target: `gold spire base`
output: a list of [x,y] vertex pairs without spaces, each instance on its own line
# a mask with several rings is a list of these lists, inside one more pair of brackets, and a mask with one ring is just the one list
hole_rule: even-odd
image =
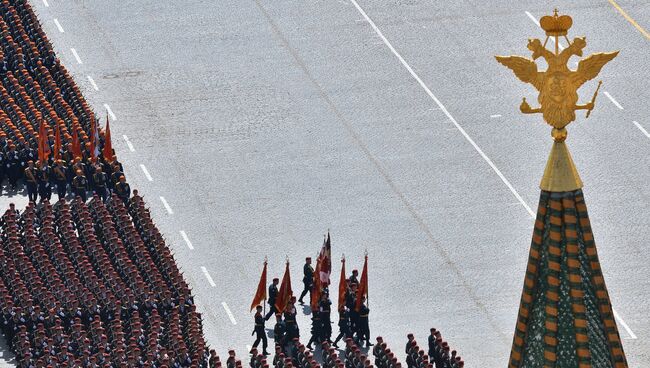
[[580,178],[567,146],[564,141],[559,141],[555,140],[553,144],[540,186],[540,190],[551,192],[561,192],[572,191],[583,188],[583,184]]

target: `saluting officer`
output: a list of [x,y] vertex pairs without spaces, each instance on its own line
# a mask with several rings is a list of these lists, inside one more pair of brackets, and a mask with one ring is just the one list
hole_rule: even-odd
[[311,265],[311,257],[306,257],[305,264],[303,268],[304,277],[303,278],[304,289],[302,292],[298,301],[302,305],[304,304],[303,299],[305,295],[309,292],[311,301],[311,289],[313,285],[313,278],[314,270]]
[[25,183],[27,188],[28,196],[28,201],[36,203],[38,197],[37,188],[37,172],[34,166],[34,162],[30,160],[27,167],[24,171]]
[[269,312],[265,315],[265,320],[268,320],[273,314],[277,312],[275,305],[276,299],[279,291],[277,285],[279,284],[279,280],[278,278],[274,278],[271,285],[269,286],[268,291],[268,303],[270,307],[270,308]]
[[256,308],[256,313],[254,317],[255,325],[252,334],[256,334],[256,338],[251,348],[256,349],[260,341],[262,341],[263,353],[265,355],[270,355],[267,351],[267,347],[268,343],[265,331],[265,320],[262,314],[262,306],[258,305]]

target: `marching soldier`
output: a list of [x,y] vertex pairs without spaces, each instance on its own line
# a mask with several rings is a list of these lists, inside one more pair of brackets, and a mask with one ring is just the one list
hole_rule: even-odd
[[110,184],[110,188],[114,191],[116,186],[119,181],[120,177],[124,175],[123,171],[121,169],[120,165],[113,164],[112,167],[112,171]]
[[330,300],[327,292],[324,292],[319,303],[319,311],[318,313],[321,321],[322,329],[322,335],[323,341],[326,340],[331,343],[331,336],[332,332],[331,323],[331,306],[332,302]]
[[86,192],[87,184],[87,180],[83,173],[79,168],[76,172],[76,176],[73,179],[72,184],[72,188],[75,195],[81,197],[82,201],[86,202],[87,197]]
[[359,312],[359,324],[358,328],[359,330],[359,334],[357,337],[361,346],[364,339],[366,342],[366,347],[369,347],[375,345],[370,342],[369,322],[368,318],[370,309],[366,305],[366,300],[365,296],[361,296],[361,306]]
[[282,313],[276,313],[276,323],[274,327],[274,340],[276,347],[279,346],[281,347],[281,350],[284,350],[286,330],[286,326],[282,318]]
[[279,284],[279,280],[278,278],[274,278],[271,285],[269,286],[268,291],[268,303],[270,307],[270,308],[269,312],[265,315],[265,320],[268,320],[273,314],[277,312],[276,307],[275,309],[275,304],[278,293],[278,289],[277,285]]
[[254,317],[255,323],[254,329],[251,335],[256,334],[256,338],[252,346],[255,350],[259,344],[260,340],[262,341],[263,355],[270,355],[267,351],[267,347],[268,343],[266,335],[264,326],[265,320],[262,314],[262,306],[259,304],[256,308],[256,313]]
[[358,278],[358,270],[354,269],[352,272],[352,274],[348,280],[351,286],[352,285],[357,285],[357,287],[359,283]]
[[299,332],[299,328],[296,322],[296,318],[297,312],[295,306],[295,297],[291,297],[291,299],[285,309],[284,314],[284,318],[286,326],[286,341],[293,341],[293,339],[300,336]]
[[307,347],[308,349],[313,350],[311,343],[315,343],[317,346],[321,344],[322,340],[323,331],[322,326],[322,321],[318,313],[314,312],[311,319],[312,319],[311,336],[308,342]]
[[37,188],[38,183],[37,178],[37,172],[34,166],[34,162],[30,160],[26,169],[24,170],[25,182],[27,188],[28,196],[28,200],[31,202],[36,203],[38,197]]
[[54,180],[56,184],[57,190],[58,199],[61,200],[65,198],[67,189],[67,169],[63,161],[59,159],[56,163],[56,165],[53,170],[54,176]]
[[303,268],[304,277],[303,278],[304,289],[301,294],[299,300],[300,305],[304,305],[303,299],[305,295],[309,292],[311,298],[311,289],[313,285],[313,278],[314,270],[311,265],[311,257],[306,257],[306,262]]
[[128,202],[131,192],[131,190],[129,185],[126,181],[125,177],[123,176],[124,175],[120,176],[119,181],[115,186],[115,192],[118,196],[121,200],[122,199],[126,206],[127,204],[128,206]]
[[38,184],[38,191],[42,201],[46,200],[50,202],[52,192],[51,188],[50,173],[50,169],[48,165],[47,161],[42,163],[40,170],[37,171],[38,175],[37,174]]
[[352,336],[350,328],[349,314],[347,308],[345,308],[339,311],[339,323],[338,321],[339,331],[340,331],[335,340],[333,344],[334,348],[338,348],[337,342],[343,339],[351,338]]
[[107,190],[106,186],[107,182],[107,176],[102,169],[98,164],[95,168],[95,172],[93,175],[94,192],[99,195],[102,200],[102,202],[106,202],[107,196]]
[[5,161],[10,185],[12,190],[16,190],[18,180],[20,176],[21,170],[21,160],[19,154],[16,150],[16,147],[12,142],[9,146],[9,150],[6,154]]

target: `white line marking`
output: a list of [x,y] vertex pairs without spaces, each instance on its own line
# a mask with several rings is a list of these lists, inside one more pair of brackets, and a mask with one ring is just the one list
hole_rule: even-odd
[[638,129],[647,137],[650,138],[650,134],[641,124],[636,121],[633,121],[633,122]]
[[65,32],[63,28],[59,22],[57,18],[54,18],[53,20],[55,24],[59,31],[59,32],[63,33]]
[[144,164],[142,164],[138,165],[140,166],[145,176],[150,182],[154,180],[153,179],[147,169]]
[[246,345],[247,350],[249,353],[252,349],[251,345]]
[[44,5],[47,7],[49,7],[49,4],[47,0],[43,0]]
[[74,48],[72,48],[70,49],[74,56],[78,64],[83,64],[83,63],[79,56],[77,52]]
[[112,110],[108,104],[104,103],[103,105],[109,114],[112,120],[115,121],[117,120],[115,115]]
[[502,116],[501,114],[493,114],[495,115],[490,115],[490,118],[498,118]]
[[637,339],[637,337],[632,331],[629,327],[617,312],[612,307],[612,309],[614,316],[620,323],[627,332],[629,335],[631,339]]
[[208,281],[209,283],[212,287],[216,287],[216,285],[210,274],[208,272],[206,268],[207,267],[201,266],[201,269],[204,275]]
[[228,306],[225,302],[223,302],[221,303],[227,314],[233,325],[236,325],[237,323],[234,317],[234,316],[230,310]]
[[161,196],[159,197],[165,208],[170,215],[174,213],[173,212],[171,208],[164,197]]
[[88,79],[90,83],[94,90],[99,91],[99,89],[97,85],[92,77],[88,75],[87,78]]
[[135,152],[134,146],[133,145],[129,139],[126,135],[123,135],[124,140],[125,140],[128,147],[131,152]]
[[[529,11],[525,11],[525,13],[539,28],[540,26],[539,20],[532,15]],[[563,50],[564,48],[558,41],[558,46],[560,50]],[[550,38],[548,39],[554,43],[555,41],[556,40],[552,37],[548,37]]]
[[194,250],[194,248],[187,235],[185,232],[186,231],[181,230],[180,233],[182,237],[186,243],[188,247],[190,250]]
[[396,50],[379,29],[374,22],[357,3],[356,0],[350,0],[351,2],[371,26],[377,35],[382,39],[384,43],[397,58],[428,95],[438,106],[441,110],[479,154],[488,164],[510,190],[517,199],[528,212],[532,218],[536,218],[536,215],[501,172],[490,159],[481,149],[449,112],[446,108],[431,91],[417,74],[413,70],[410,66]]
[[620,109],[623,110],[623,107],[606,91],[604,91],[604,93],[615,106]]

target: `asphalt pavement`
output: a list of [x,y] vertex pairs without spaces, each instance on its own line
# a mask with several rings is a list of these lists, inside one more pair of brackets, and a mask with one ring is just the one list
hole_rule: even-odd
[[[437,327],[470,367],[507,365],[544,165],[551,145],[550,130],[538,116],[524,116],[517,110],[523,96],[534,102],[537,94],[492,58],[498,54],[528,55],[527,38],[544,36],[533,20],[557,8],[575,18],[570,36],[587,35],[587,52],[622,50],[599,74],[604,84],[591,117],[570,124],[568,143],[582,179],[602,265],[630,367],[650,366],[650,314],[648,310],[650,256],[645,247],[650,236],[650,177],[649,38],[642,31],[650,27],[649,1],[482,1],[354,0],[90,1],[34,0],[34,5],[55,49],[97,111],[110,113],[113,142],[133,188],[141,191],[197,297],[208,341],[223,357],[231,347],[243,356],[251,339],[252,315],[248,310],[265,256],[269,258],[269,276],[281,277],[286,256],[290,259],[295,290],[299,290],[304,256],[316,256],[326,230],[331,229],[334,260],[345,254],[348,269],[361,267],[365,250],[369,253],[370,315],[372,336],[382,335],[392,349],[401,352],[409,331],[425,346],[429,327]],[[309,315],[298,318],[304,342],[309,338]],[[579,90],[583,100],[590,98],[596,85],[594,80]],[[338,281],[339,265],[335,262],[332,279]]]

